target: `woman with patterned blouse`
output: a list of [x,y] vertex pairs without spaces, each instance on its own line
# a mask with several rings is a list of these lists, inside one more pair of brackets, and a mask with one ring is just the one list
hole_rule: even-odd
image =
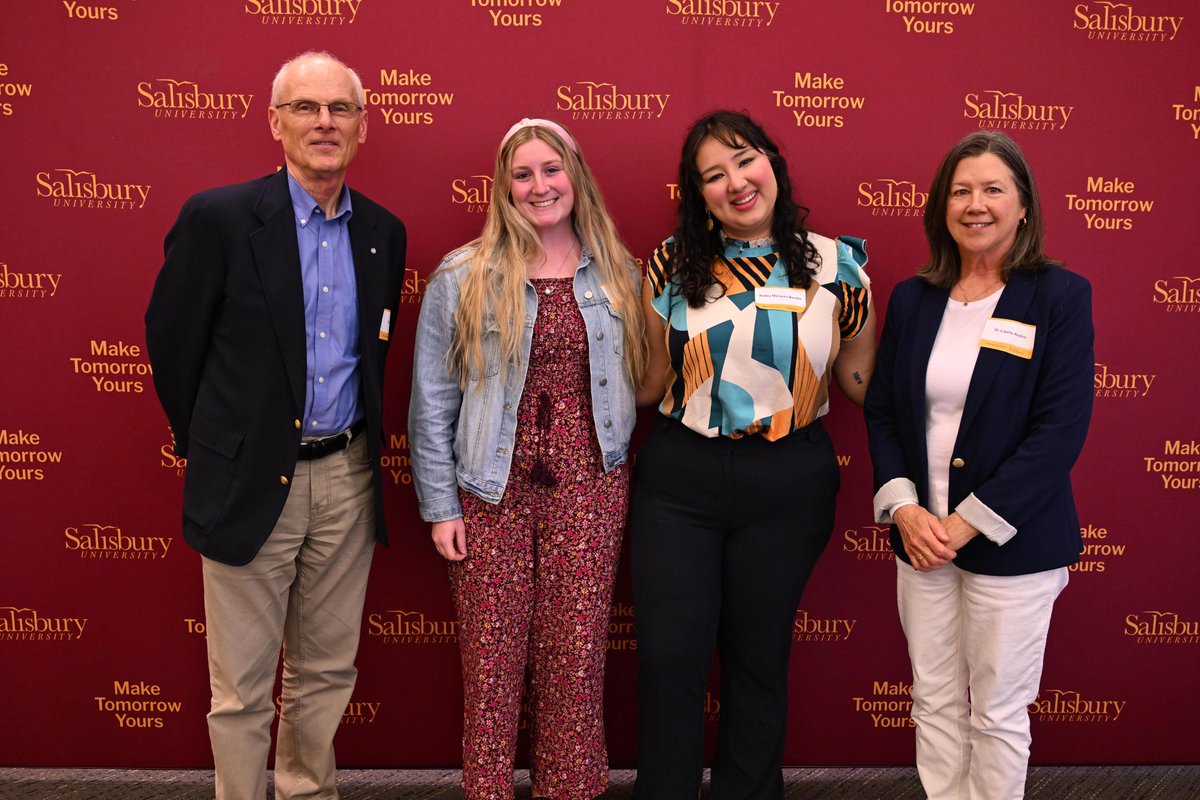
[[685,138],[679,170],[680,203],[675,234],[652,254],[642,292],[651,364],[637,396],[640,404],[656,403],[662,415],[637,457],[631,518],[635,619],[639,650],[638,772],[634,797],[668,799],[696,797],[701,781],[706,680],[715,649],[719,652],[721,717],[711,781],[712,798],[782,798],[781,762],[786,730],[788,661],[794,616],[806,581],[831,536],[839,475],[833,448],[819,418],[827,412],[830,375],[855,403],[862,404],[875,358],[875,324],[861,239],[828,239],[805,230],[806,209],[794,202],[786,161],[760,126],[743,114],[719,111],[700,118]]

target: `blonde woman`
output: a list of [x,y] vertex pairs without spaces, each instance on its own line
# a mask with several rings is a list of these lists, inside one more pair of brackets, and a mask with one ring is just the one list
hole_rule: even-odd
[[608,785],[602,702],[605,644],[614,573],[625,523],[629,481],[626,450],[635,419],[634,389],[647,361],[637,291],[640,275],[618,236],[574,137],[549,120],[523,119],[507,132],[496,156],[493,199],[481,237],[448,255],[429,282],[418,323],[409,429],[415,487],[437,551],[447,559],[457,612],[464,683],[463,789],[467,799],[513,797],[513,765],[526,667],[530,672],[532,795],[567,800],[598,797]]

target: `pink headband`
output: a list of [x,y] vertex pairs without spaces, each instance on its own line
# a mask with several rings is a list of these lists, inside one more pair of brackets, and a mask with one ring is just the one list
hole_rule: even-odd
[[520,130],[527,127],[544,127],[554,132],[561,137],[573,153],[578,153],[577,145],[569,133],[561,126],[553,121],[537,118],[523,118],[509,129],[500,143],[501,148]]

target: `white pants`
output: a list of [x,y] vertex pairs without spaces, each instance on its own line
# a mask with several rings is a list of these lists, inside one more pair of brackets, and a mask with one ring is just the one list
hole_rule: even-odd
[[333,739],[356,682],[354,662],[358,646],[365,592],[374,546],[374,491],[365,437],[356,435],[346,450],[297,464],[289,495],[276,526],[258,554],[246,566],[231,566],[203,558],[206,620],[212,701],[208,722],[215,764],[215,787],[217,800],[264,800],[271,725],[277,707],[271,695],[282,642],[284,662],[275,766],[275,797],[337,799]]
[[912,717],[916,725],[916,758],[918,773],[929,800],[1019,800],[1023,797],[1031,738],[1027,706],[1036,700],[1053,603],[1069,580],[1066,568],[1019,576],[989,576],[962,571],[952,564],[933,572],[918,572],[898,558],[897,600],[913,670]]

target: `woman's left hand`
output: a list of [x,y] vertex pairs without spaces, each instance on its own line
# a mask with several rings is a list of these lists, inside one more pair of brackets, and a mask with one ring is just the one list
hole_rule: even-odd
[[943,529],[941,522],[931,513],[921,506],[910,504],[901,507],[892,512],[892,518],[898,526],[905,551],[913,568],[919,571],[932,571],[942,568],[956,556],[956,552],[948,546],[949,537]]

